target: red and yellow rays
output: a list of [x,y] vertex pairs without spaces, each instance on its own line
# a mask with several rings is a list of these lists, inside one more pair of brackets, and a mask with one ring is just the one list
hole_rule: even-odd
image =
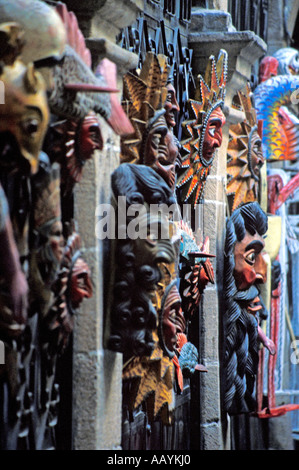
[[244,90],[239,91],[235,99],[234,107],[239,109],[245,113],[246,120],[240,123],[230,126],[229,133],[229,142],[227,152],[227,193],[231,213],[242,204],[254,201],[258,199],[258,195],[259,183],[253,176],[250,170],[248,158],[251,134],[252,129],[258,124],[255,110],[252,104],[250,88],[248,84]]
[[189,100],[188,104],[191,119],[182,124],[185,139],[181,142],[184,155],[182,159],[182,164],[177,182],[177,187],[179,190],[182,202],[189,202],[194,206],[202,200],[205,186],[206,179],[210,172],[211,164],[203,164],[202,155],[202,146],[207,123],[210,115],[214,107],[222,105],[224,100],[226,79],[227,75],[227,53],[221,49],[217,62],[213,56],[211,56],[205,74],[205,79],[200,74],[198,77],[195,95],[195,100]]
[[194,204],[201,198],[203,187],[202,181],[208,176],[209,169],[202,166],[200,160],[200,128],[201,126],[198,121],[198,117],[202,111],[202,104],[191,99],[188,104],[190,113],[193,119],[184,123],[183,124],[184,132],[187,138],[181,142],[184,151],[186,155],[183,159],[182,166],[181,168],[186,171],[178,178],[177,187],[181,189],[180,194],[184,202],[189,201]]

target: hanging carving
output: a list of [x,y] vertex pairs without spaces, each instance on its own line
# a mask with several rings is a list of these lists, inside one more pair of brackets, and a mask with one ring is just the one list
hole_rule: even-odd
[[255,109],[252,104],[250,87],[248,84],[245,90],[239,91],[237,96],[234,101],[233,106],[245,113],[246,120],[240,123],[230,126],[229,133],[229,140],[227,152],[227,192],[229,208],[232,212],[242,204],[255,201],[260,202],[261,178],[260,170],[264,162],[262,150],[262,121],[257,121]]
[[129,73],[124,76],[124,87],[123,106],[135,130],[134,135],[128,137],[122,140],[121,158],[121,162],[141,163],[151,167],[166,181],[171,188],[174,188],[175,180],[175,163],[178,153],[177,147],[173,142],[172,133],[168,132],[167,122],[165,117],[167,115],[164,105],[167,98],[167,81],[169,70],[166,56],[156,54],[148,52],[139,75]]
[[[7,274],[7,280],[18,278],[18,285],[14,287],[14,299],[7,295],[11,291],[1,280],[1,326],[0,337],[5,341],[6,349],[5,354],[6,362],[1,372],[1,447],[8,449],[49,449],[55,447],[55,427],[57,423],[60,394],[56,374],[58,356],[66,347],[73,328],[74,315],[82,300],[93,295],[89,268],[81,256],[80,249],[80,238],[69,218],[63,218],[61,207],[62,199],[61,190],[69,195],[81,176],[84,163],[102,143],[97,115],[89,110],[81,119],[65,120],[59,129],[61,141],[66,144],[58,150],[59,142],[51,146],[44,142],[49,122],[49,112],[46,92],[51,84],[51,72],[59,70],[57,59],[62,60],[66,38],[64,26],[55,10],[42,2],[17,0],[16,16],[10,5],[3,0],[0,4],[0,11],[10,20],[19,19],[25,30],[21,30],[18,24],[12,22],[0,25],[1,59],[1,79],[5,86],[5,103],[1,105],[0,148],[1,183],[4,191],[1,205],[5,222],[11,222],[12,236],[5,258],[9,262],[9,254],[14,254],[16,263],[11,266],[11,276]],[[31,38],[33,25],[39,38],[40,51],[32,41],[32,50],[24,44],[23,38]],[[33,53],[27,66],[19,57],[24,49],[24,58],[29,50]],[[80,38],[80,61],[87,50]],[[63,159],[63,153],[71,141],[68,158]],[[4,216],[6,200],[11,220]],[[85,96],[80,96],[82,106],[88,102]],[[58,128],[57,116],[52,115],[51,119]],[[69,136],[76,131],[75,144]],[[4,264],[0,277],[6,273]],[[64,181],[60,180],[60,168]],[[56,36],[52,34],[57,25]],[[42,74],[35,71],[38,66]],[[3,248],[6,243],[4,233]]]
[[[111,316],[109,347],[124,353],[125,358],[135,355],[150,355],[154,346],[152,334],[157,325],[156,312],[152,303],[161,273],[158,264],[163,262],[170,265],[174,260],[174,250],[169,237],[161,237],[161,227],[169,222],[166,215],[149,213],[150,204],[162,204],[171,205],[174,201],[171,191],[167,184],[154,170],[143,165],[123,164],[112,174],[112,183],[113,199],[116,210],[121,196],[125,197],[125,206],[126,216],[124,225],[128,230],[130,222],[138,221],[139,237],[135,239],[128,232],[123,239],[117,240],[115,248],[116,252],[115,259],[116,267]],[[140,212],[137,219],[128,214],[128,208],[133,204],[138,204],[137,208]]]
[[95,113],[90,111],[85,117],[80,120],[69,119],[55,122],[51,125],[44,146],[51,157],[51,160],[59,163],[61,170],[61,191],[63,196],[71,194],[75,184],[80,182],[82,178],[85,162],[92,158],[95,150],[102,150],[103,146],[103,140],[99,120]]
[[104,59],[97,67],[95,73],[91,69],[91,54],[89,50],[86,46],[84,38],[78,26],[76,16],[71,12],[69,12],[66,5],[59,2],[55,8],[62,19],[67,32],[67,41],[62,60],[53,68],[53,88],[49,96],[49,105],[52,113],[61,118],[71,119],[76,121],[84,119],[91,111],[102,116],[117,134],[124,135],[132,133],[133,129],[129,121],[123,111],[116,97],[111,95],[118,92],[116,85],[116,65],[107,59]]
[[272,56],[277,60],[278,64],[277,75],[299,75],[299,65],[298,50],[294,48],[290,47],[285,47],[287,48],[282,48],[277,50]]
[[[51,412],[55,413],[59,398],[58,390],[53,385],[53,364],[47,348],[49,343],[53,347],[52,339],[48,338],[42,353],[37,349],[42,333],[43,309],[39,312],[34,309],[37,302],[41,306],[40,298],[46,304],[50,288],[49,284],[59,260],[59,251],[53,231],[55,222],[59,222],[59,211],[57,204],[59,197],[55,191],[55,173],[53,179],[47,179],[52,171],[45,171],[45,180],[42,175],[43,169],[40,165],[41,161],[48,163],[48,157],[41,152],[42,145],[49,119],[45,83],[41,76],[34,68],[32,64],[25,65],[19,58],[21,50],[19,38],[22,32],[17,24],[12,23],[1,25],[1,42],[9,47],[2,47],[3,61],[1,79],[5,86],[6,98],[0,112],[2,117],[0,126],[1,140],[0,162],[1,170],[1,181],[8,203],[13,233],[17,245],[20,264],[29,285],[27,319],[26,324],[22,326],[22,334],[13,342],[6,335],[6,362],[1,385],[3,400],[1,404],[1,445],[7,449],[18,449],[39,446],[38,441],[43,441],[44,447],[51,446],[51,438],[47,434],[52,428],[50,422]],[[43,427],[39,429],[40,437],[36,435],[35,428],[32,424],[34,408],[39,410],[42,417]],[[36,286],[36,279],[40,279],[39,274],[45,277],[42,292],[32,289],[32,284]],[[41,376],[37,378],[34,372],[38,360],[42,363]],[[44,262],[38,266],[39,258],[33,270],[34,256],[38,251]],[[0,296],[3,306],[2,313],[8,308],[5,292]],[[49,195],[53,189],[54,197],[43,199],[44,191]],[[1,336],[11,329],[3,327],[0,332]],[[44,204],[39,206],[40,198],[44,200]],[[22,284],[16,290],[19,295]]]
[[135,410],[138,410],[141,406],[145,406],[148,420],[151,422],[160,414],[163,422],[169,424],[171,420],[171,411],[173,408],[173,392],[174,370],[174,365],[171,359],[164,356],[162,351],[158,344],[158,339],[154,333],[155,346],[151,356],[135,357],[127,364],[125,364],[123,372],[123,391],[124,407],[128,409],[131,413]]
[[181,141],[182,147],[182,163],[177,182],[177,186],[182,203],[188,202],[194,206],[202,201],[206,180],[211,168],[215,155],[215,150],[221,145],[222,139],[222,127],[225,122],[225,118],[222,109],[224,102],[226,78],[227,74],[227,53],[221,49],[216,63],[215,57],[210,57],[210,62],[206,70],[205,77],[199,76],[194,100],[189,100],[190,119],[182,124],[185,139]]
[[286,106],[291,104],[294,97],[296,103],[296,96],[293,96],[294,90],[298,89],[299,83],[299,77],[291,75],[278,75],[267,80],[259,84],[254,92],[255,105],[258,120],[263,120],[263,137],[264,155],[265,159],[270,161],[287,160],[295,161],[297,158],[298,136],[299,122],[296,117]]
[[192,231],[184,222],[180,222],[181,229],[180,260],[180,291],[182,298],[182,308],[187,319],[191,319],[194,314],[197,310],[204,290],[208,282],[215,283],[213,267],[209,258],[216,256],[209,253],[209,237],[205,238],[204,243],[198,244],[196,243],[194,235]]
[[260,63],[259,70],[259,83],[263,82],[272,77],[278,75],[278,65],[279,65],[278,61],[275,57],[269,56],[265,56]]
[[224,296],[225,302],[224,325],[225,350],[224,355],[224,408],[230,414],[246,413],[256,411],[256,399],[254,395],[255,380],[258,368],[258,354],[259,342],[262,342],[273,355],[275,351],[273,342],[265,337],[259,325],[260,317],[263,313],[263,304],[259,295],[258,285],[266,282],[266,263],[263,257],[263,251],[265,243],[263,237],[267,230],[267,217],[256,201],[244,205],[240,208],[235,210],[227,223],[227,229],[225,246],[224,285]]

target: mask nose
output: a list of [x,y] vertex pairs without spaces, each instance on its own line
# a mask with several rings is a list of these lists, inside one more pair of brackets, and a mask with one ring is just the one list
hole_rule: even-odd
[[257,257],[255,262],[256,280],[257,283],[266,283],[267,279],[267,264],[264,257],[262,253],[260,253]]

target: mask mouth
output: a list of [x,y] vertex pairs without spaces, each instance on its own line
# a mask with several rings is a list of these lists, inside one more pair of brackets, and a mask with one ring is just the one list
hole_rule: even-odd
[[259,297],[258,296],[254,299],[248,304],[247,309],[248,313],[255,315],[262,310],[263,306],[262,305]]

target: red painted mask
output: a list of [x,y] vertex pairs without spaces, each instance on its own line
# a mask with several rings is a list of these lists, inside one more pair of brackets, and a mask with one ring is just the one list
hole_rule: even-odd
[[279,64],[277,59],[276,58],[267,56],[261,61],[259,69],[259,82],[263,82],[272,77],[277,75],[278,67]]
[[222,142],[222,128],[225,123],[225,117],[220,107],[218,107],[212,112],[208,122],[204,137],[202,154],[204,159],[207,163],[212,159],[214,155],[215,149],[220,147]]
[[75,263],[72,271],[71,280],[71,301],[73,308],[78,308],[84,298],[90,298],[92,295],[92,286],[90,276],[90,271],[88,266],[84,260],[79,257]]
[[62,260],[64,247],[65,244],[62,229],[62,225],[61,221],[57,220],[52,225],[50,229],[50,243],[52,251],[52,252],[56,260],[60,262]]
[[83,120],[78,134],[78,138],[79,154],[80,158],[84,161],[90,159],[96,149],[102,150],[103,146],[103,140],[98,119],[94,113],[90,112]]
[[255,283],[265,283],[267,279],[267,266],[262,252],[265,246],[264,239],[257,233],[253,236],[246,232],[246,234],[242,241],[236,243],[234,251],[235,265],[234,272],[234,276],[236,283],[237,290],[245,290],[250,288]]

